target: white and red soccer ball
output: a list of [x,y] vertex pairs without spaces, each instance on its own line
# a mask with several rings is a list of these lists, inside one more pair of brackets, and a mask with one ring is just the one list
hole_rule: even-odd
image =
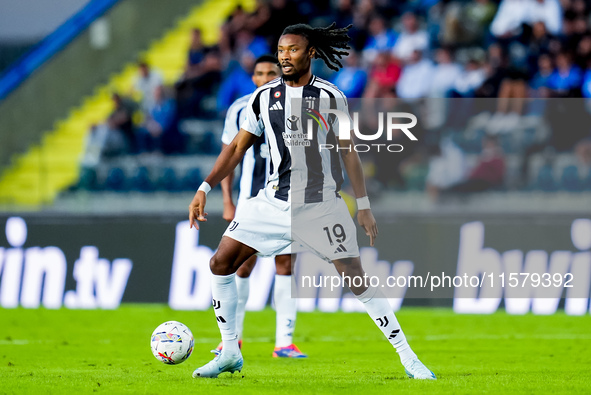
[[156,328],[152,334],[151,339],[151,349],[154,356],[163,363],[173,365],[182,363],[191,355],[194,345],[194,338],[189,328],[185,325],[176,321],[167,321]]

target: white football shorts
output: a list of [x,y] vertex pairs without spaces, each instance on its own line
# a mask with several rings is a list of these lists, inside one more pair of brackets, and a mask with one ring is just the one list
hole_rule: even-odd
[[[260,190],[257,196],[241,202],[237,207],[235,217],[223,234],[257,250],[259,256],[269,256],[306,251],[311,251],[321,258],[329,262],[334,260],[360,256],[356,236],[356,227],[342,198],[336,197],[332,200],[317,203],[295,204],[279,200],[274,197],[275,190],[269,184],[267,188]],[[290,247],[295,240],[294,247]]]

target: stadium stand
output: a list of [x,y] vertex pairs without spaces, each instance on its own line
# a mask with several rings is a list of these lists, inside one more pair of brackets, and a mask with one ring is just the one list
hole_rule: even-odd
[[[79,161],[84,149],[85,137],[91,126],[107,118],[112,109],[110,100],[111,92],[130,92],[137,69],[136,65],[128,64],[104,86],[96,88],[96,95],[84,99],[80,106],[72,110],[69,118],[56,122],[55,129],[46,133],[41,143],[31,148],[26,154],[19,156],[9,168],[4,170],[0,177],[0,202],[13,204],[28,205],[33,207],[53,202],[59,192],[69,187],[80,179],[80,170]],[[162,71],[166,83],[173,83],[183,72],[189,37],[188,33],[192,28],[199,27],[203,32],[204,41],[210,44],[217,41],[220,25],[237,4],[233,1],[217,1],[209,0],[194,8],[185,19],[179,21],[176,27],[167,33],[140,56]],[[121,189],[125,183],[118,181],[116,185]]]
[[[34,147],[0,178],[0,199],[33,205],[52,202],[62,190],[67,192],[107,190],[174,193],[194,191],[220,149],[219,137],[226,105],[252,88],[249,77],[255,56],[272,51],[282,27],[299,21],[321,26],[336,20],[338,25],[354,24],[350,32],[354,53],[346,59],[340,73],[332,73],[320,62],[314,64],[314,73],[338,83],[340,88],[362,99],[393,99],[399,109],[429,115],[421,119],[419,143],[408,146],[395,162],[376,154],[361,154],[371,179],[372,192],[421,193],[430,190],[431,177],[445,189],[451,186],[442,175],[430,175],[431,163],[452,165],[458,159],[454,182],[465,180],[487,156],[482,144],[486,137],[495,136],[504,165],[501,184],[495,184],[491,192],[576,193],[591,189],[591,164],[585,149],[591,135],[591,114],[585,100],[591,96],[591,32],[589,22],[591,7],[581,0],[526,0],[520,3],[518,12],[510,13],[509,0],[384,2],[376,0],[354,1],[278,1],[262,2],[208,1],[197,7],[138,58],[147,64],[154,80],[165,85],[163,102],[173,105],[175,116],[170,127],[165,111],[156,114],[144,108],[147,94],[131,93],[139,78],[136,65],[129,64],[104,87],[44,137],[42,146]],[[169,146],[158,141],[143,145],[125,146],[108,154],[104,150],[88,162],[80,161],[88,131],[112,117],[111,92],[118,92],[139,103],[140,111],[132,111],[133,138],[161,133],[162,140],[173,136]],[[38,184],[41,162],[52,175]],[[376,130],[370,121],[362,125],[370,130]],[[444,141],[451,141],[454,148],[444,147]]]

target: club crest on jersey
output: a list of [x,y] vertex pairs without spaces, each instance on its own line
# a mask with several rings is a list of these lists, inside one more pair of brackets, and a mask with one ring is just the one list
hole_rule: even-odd
[[298,127],[299,117],[295,116],[296,115],[291,115],[286,121],[286,126],[292,131],[297,131],[298,129]]

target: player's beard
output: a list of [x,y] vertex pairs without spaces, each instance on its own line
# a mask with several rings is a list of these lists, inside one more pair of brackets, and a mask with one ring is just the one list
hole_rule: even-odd
[[286,81],[297,81],[304,73],[300,71],[294,70],[294,72],[290,74],[283,74],[283,79]]

